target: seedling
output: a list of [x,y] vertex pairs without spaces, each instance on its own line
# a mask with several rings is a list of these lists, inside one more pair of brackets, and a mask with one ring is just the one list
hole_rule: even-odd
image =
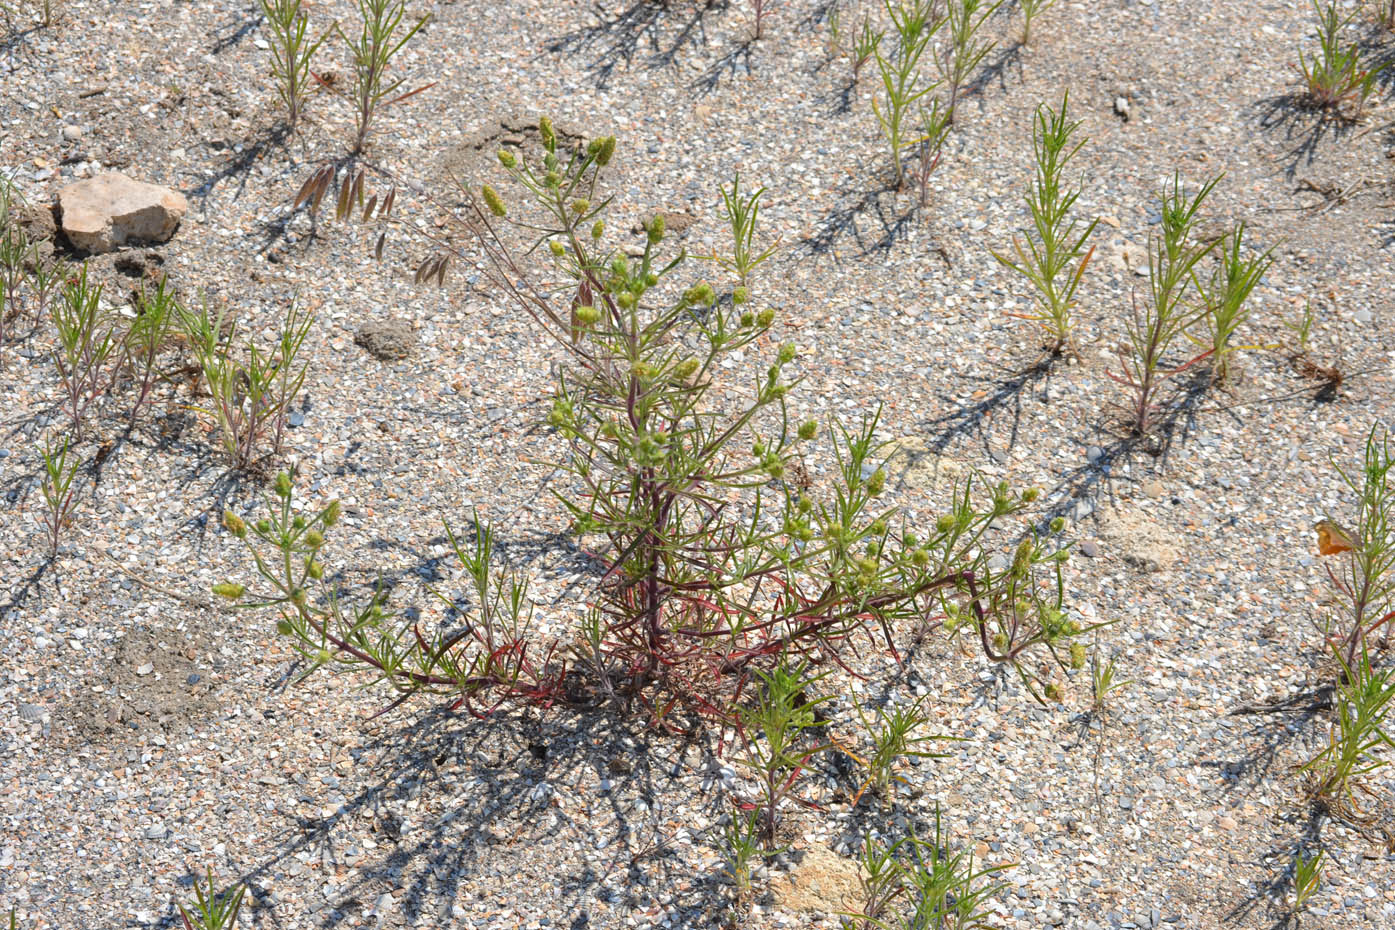
[[765,20],[775,5],[771,0],[752,0],[754,19],[754,28],[753,39],[758,40],[763,39]]
[[1053,6],[1056,0],[1018,0],[1019,5],[1022,10],[1024,18],[1024,25],[1022,37],[1022,45],[1028,45],[1030,41],[1030,32],[1033,19]]
[[1272,250],[1246,256],[1243,252],[1244,223],[1240,223],[1226,240],[1219,263],[1208,286],[1201,290],[1206,309],[1205,320],[1209,326],[1206,340],[1193,339],[1197,344],[1209,352],[1214,380],[1223,382],[1229,374],[1230,355],[1240,350],[1266,348],[1258,345],[1234,345],[1233,338],[1239,327],[1247,322],[1251,314],[1250,295],[1273,263]]
[[351,39],[336,22],[332,28],[349,49],[353,63],[353,81],[350,92],[355,109],[356,131],[353,152],[357,155],[363,151],[376,114],[380,108],[393,105],[427,89],[430,84],[402,94],[396,94],[405,79],[389,80],[387,74],[392,61],[410,39],[425,26],[430,17],[425,16],[403,31],[403,21],[406,10],[405,0],[357,0],[362,24],[357,36]]
[[214,419],[223,449],[235,469],[251,469],[267,457],[281,453],[288,414],[304,382],[307,364],[298,362],[298,356],[315,318],[302,313],[292,302],[283,318],[275,347],[269,351],[258,348],[254,341],[248,340],[245,362],[235,356],[233,345],[235,327],[224,309],[212,316],[205,301],[197,314],[179,306],[177,313],[212,400],[202,411]]
[[1291,911],[1294,916],[1301,914],[1306,908],[1310,899],[1320,888],[1323,876],[1324,853],[1321,849],[1311,856],[1306,856],[1300,849],[1295,856]]
[[311,67],[312,59],[332,30],[326,30],[317,39],[310,40],[307,14],[303,11],[301,0],[259,0],[264,21],[269,25],[271,37],[269,42],[272,59],[272,74],[277,83],[277,91],[287,110],[288,124],[291,129],[295,128],[304,108],[312,75]]
[[1388,647],[1390,626],[1395,620],[1395,527],[1395,477],[1391,473],[1395,458],[1388,434],[1373,426],[1366,440],[1361,470],[1354,474],[1334,460],[1333,466],[1347,487],[1359,497],[1354,533],[1336,529],[1337,538],[1320,547],[1321,553],[1336,558],[1339,570],[1326,566],[1327,575],[1343,607],[1340,617],[1327,623],[1326,640],[1337,652],[1344,669],[1352,667],[1375,633],[1384,625],[1383,645]]
[[949,87],[948,118],[953,121],[960,92],[968,78],[987,55],[996,45],[996,41],[984,41],[980,34],[983,25],[1001,5],[1002,0],[988,4],[983,0],[946,0],[945,24],[948,30],[948,40],[937,62],[942,77]]
[[49,540],[50,556],[56,558],[62,535],[69,523],[77,504],[73,482],[82,460],[76,456],[70,457],[70,438],[65,436],[61,448],[55,451],[51,441],[46,439],[42,455],[45,472],[41,486],[46,506],[44,524]]
[[922,84],[920,62],[929,43],[944,21],[934,17],[935,0],[912,0],[908,3],[893,6],[890,0],[885,0],[887,10],[896,33],[896,48],[890,56],[884,54],[880,42],[874,47],[874,54],[882,80],[884,99],[880,106],[874,98],[873,108],[891,152],[895,186],[899,189],[906,183],[902,155],[905,149],[922,140],[910,131],[908,122],[920,109],[922,100],[937,87],[938,83]]
[[1300,52],[1298,69],[1303,76],[1308,98],[1313,106],[1324,109],[1334,109],[1355,98],[1357,116],[1375,88],[1375,84],[1383,65],[1369,66],[1360,45],[1343,39],[1342,32],[1357,14],[1357,9],[1344,17],[1339,12],[1336,3],[1330,0],[1324,5],[1317,0],[1310,0],[1318,22],[1319,49],[1310,61]]
[[149,401],[152,389],[159,375],[157,360],[160,352],[166,348],[182,311],[166,278],[161,277],[152,292],[143,286],[138,303],[137,315],[122,339],[124,366],[135,383],[137,392],[132,404],[129,422],[133,428],[143,406]]
[[733,810],[723,829],[721,853],[724,861],[725,872],[735,888],[738,901],[748,901],[752,891],[752,862],[761,852],[759,812],[755,810],[743,811],[738,808]]
[[862,21],[853,41],[853,52],[852,56],[853,78],[856,81],[863,66],[877,54],[881,43],[886,33],[885,29],[874,29],[868,14],[864,14]]
[[924,697],[909,706],[891,705],[889,709],[881,706],[875,707],[875,716],[870,719],[859,704],[856,709],[864,731],[873,748],[865,760],[849,753],[863,765],[867,776],[853,801],[854,806],[865,791],[870,790],[888,804],[893,800],[896,784],[906,782],[897,770],[903,759],[911,758],[943,758],[944,754],[932,752],[917,748],[929,742],[955,738],[917,732],[930,720],[923,709]]
[[928,841],[910,835],[888,846],[866,838],[862,858],[863,911],[845,915],[844,927],[859,930],[966,930],[987,926],[987,901],[1008,887],[995,876],[1011,867],[1011,863],[977,869],[971,850],[951,851],[950,837],[937,804],[934,836]]
[[713,256],[718,265],[735,275],[739,287],[747,287],[753,270],[768,259],[778,248],[778,241],[758,252],[754,244],[760,207],[760,199],[767,190],[763,186],[752,193],[742,194],[739,172],[734,178],[730,190],[724,187],[721,190],[723,213],[728,222],[732,234],[733,248],[731,257]]
[[942,823],[941,813],[937,804],[934,836],[929,843],[913,837],[909,847],[911,858],[904,869],[905,885],[913,908],[900,925],[905,930],[937,929],[962,930],[986,926],[988,914],[986,902],[1006,888],[1006,884],[993,877],[1011,867],[1007,864],[976,869],[972,850],[950,851],[951,838]]
[[1132,684],[1132,680],[1116,680],[1115,660],[1112,656],[1107,662],[1101,663],[1096,652],[1091,661],[1092,693],[1093,711],[1096,715],[1103,715],[1108,711],[1111,694]]
[[119,349],[112,317],[102,302],[102,286],[88,281],[87,267],[84,263],[78,275],[69,279],[62,289],[61,298],[52,305],[52,319],[57,331],[58,343],[54,355],[75,437],[81,437],[87,410],[110,388],[112,376],[107,366]]
[[1051,354],[1058,355],[1071,343],[1076,292],[1095,248],[1085,246],[1099,220],[1092,220],[1081,229],[1079,220],[1070,214],[1084,187],[1070,186],[1064,180],[1067,166],[1087,141],[1071,139],[1081,123],[1067,119],[1068,91],[1063,97],[1059,112],[1041,104],[1036,112],[1033,139],[1036,162],[1035,178],[1025,198],[1033,220],[1033,229],[1026,233],[1025,241],[1013,237],[1015,259],[996,252],[995,257],[1003,265],[1027,279],[1035,289],[1036,312],[1021,317],[1040,324],[1047,332]]
[[1305,301],[1303,311],[1292,320],[1284,320],[1284,326],[1292,332],[1297,340],[1296,350],[1300,354],[1305,354],[1309,350],[1312,331],[1315,320],[1315,315],[1312,309],[1311,302]]
[[1343,680],[1337,685],[1335,711],[1336,720],[1330,729],[1327,746],[1300,768],[1309,776],[1311,795],[1333,811],[1359,816],[1362,812],[1356,798],[1357,791],[1372,793],[1360,780],[1390,763],[1385,753],[1395,745],[1386,728],[1386,721],[1395,705],[1395,670],[1388,668],[1377,670],[1372,667],[1368,651],[1363,649],[1354,664],[1345,663],[1335,647],[1333,653],[1343,670]]
[[211,866],[208,871],[206,884],[202,884],[195,877],[194,886],[196,900],[192,910],[181,904],[179,908],[185,930],[232,930],[238,917],[246,889],[244,885],[237,885],[221,893],[217,893]]
[[1121,353],[1122,373],[1109,376],[1130,390],[1129,419],[1135,435],[1146,436],[1153,427],[1158,390],[1164,382],[1209,356],[1209,350],[1179,364],[1169,365],[1166,358],[1179,337],[1202,318],[1207,309],[1194,303],[1195,267],[1216,247],[1217,241],[1197,243],[1192,236],[1201,206],[1221,179],[1216,177],[1202,186],[1189,200],[1179,175],[1174,175],[1172,186],[1161,193],[1160,233],[1150,240],[1150,263],[1149,298],[1140,311],[1136,299],[1128,326],[1128,344]]
[[832,745],[826,740],[808,740],[805,734],[821,725],[814,710],[831,698],[813,696],[809,691],[823,676],[810,676],[807,664],[791,665],[782,662],[768,673],[760,671],[756,698],[750,706],[737,706],[736,713],[745,753],[737,761],[752,772],[761,790],[760,839],[767,853],[775,851],[779,807],[792,794],[795,784],[813,757]]
[[921,106],[921,135],[916,176],[919,189],[919,205],[923,208],[929,205],[929,178],[938,166],[942,156],[944,144],[951,128],[952,111],[942,106],[938,98],[932,98],[930,108]]

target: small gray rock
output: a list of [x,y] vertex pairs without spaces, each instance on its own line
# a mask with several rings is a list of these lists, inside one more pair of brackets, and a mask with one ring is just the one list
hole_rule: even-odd
[[1092,540],[1085,540],[1080,542],[1078,547],[1081,554],[1089,558],[1096,558],[1099,554],[1099,549],[1097,543]]
[[144,832],[145,838],[155,840],[164,839],[168,834],[167,828],[162,824],[156,824],[146,828]]
[[398,318],[391,317],[385,320],[366,323],[357,331],[354,338],[355,344],[363,348],[372,356],[383,361],[397,361],[409,357],[415,349],[417,342],[417,337],[409,322]]
[[47,715],[47,711],[43,706],[29,703],[20,703],[18,712],[21,719],[27,722],[41,722]]

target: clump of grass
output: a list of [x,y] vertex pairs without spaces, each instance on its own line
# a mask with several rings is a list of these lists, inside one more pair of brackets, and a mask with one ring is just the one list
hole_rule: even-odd
[[393,105],[427,89],[430,84],[402,94],[396,93],[405,79],[389,80],[387,73],[394,59],[410,39],[426,25],[430,17],[425,15],[408,27],[403,26],[406,10],[405,0],[357,0],[361,21],[359,33],[352,38],[336,23],[332,28],[347,46],[352,58],[352,82],[350,93],[355,110],[356,128],[353,150],[355,155],[363,152],[375,117],[380,108]]
[[1333,0],[1323,4],[1316,0],[1310,0],[1317,19],[1318,49],[1309,60],[1300,50],[1298,69],[1302,74],[1308,99],[1313,106],[1324,109],[1334,109],[1355,99],[1357,116],[1372,93],[1383,65],[1370,66],[1361,47],[1357,42],[1344,39],[1342,32],[1357,14],[1356,9],[1344,17]]
[[277,85],[277,91],[287,110],[288,126],[293,130],[297,125],[305,105],[312,76],[311,65],[314,55],[330,34],[332,26],[312,41],[308,29],[308,17],[302,8],[301,0],[259,0],[263,18],[270,28],[270,48],[272,60],[272,73]]
[[282,450],[287,418],[304,382],[307,366],[298,357],[314,320],[292,303],[282,318],[275,346],[270,350],[260,349],[252,339],[247,342],[245,361],[237,355],[233,345],[235,328],[224,309],[213,315],[204,301],[197,313],[180,307],[176,311],[210,396],[210,404],[202,410],[214,419],[222,447],[235,469],[251,469]]
[[1065,179],[1066,168],[1088,139],[1072,139],[1080,123],[1067,119],[1068,92],[1064,94],[1059,111],[1039,105],[1034,122],[1035,177],[1025,199],[1033,220],[1033,228],[1026,235],[1025,241],[1013,237],[1015,258],[994,252],[998,262],[1030,281],[1035,290],[1036,313],[1022,317],[1042,325],[1049,337],[1049,349],[1056,356],[1071,343],[1076,292],[1095,249],[1086,245],[1098,222],[1096,218],[1080,229],[1081,221],[1070,214],[1084,187],[1070,185]]
[[1201,289],[1206,311],[1203,319],[1207,324],[1207,338],[1194,340],[1209,353],[1214,381],[1224,381],[1230,373],[1230,357],[1239,350],[1264,348],[1257,345],[1242,346],[1233,343],[1235,332],[1250,319],[1253,307],[1249,299],[1254,289],[1273,263],[1272,248],[1262,253],[1246,255],[1243,248],[1244,224],[1240,222],[1224,241],[1219,262],[1207,287]]
[[46,507],[43,522],[48,539],[51,558],[56,558],[64,530],[69,526],[77,503],[74,482],[77,471],[81,464],[81,458],[75,455],[70,457],[71,445],[70,437],[65,436],[59,449],[55,450],[51,440],[47,439],[41,453],[44,466],[44,474],[41,487]]
[[1174,176],[1171,187],[1161,193],[1160,233],[1150,239],[1150,268],[1148,297],[1141,311],[1136,301],[1128,325],[1128,342],[1121,354],[1122,371],[1109,377],[1126,387],[1132,396],[1127,408],[1130,426],[1135,434],[1145,436],[1153,429],[1158,390],[1168,380],[1209,356],[1209,350],[1177,364],[1169,364],[1168,355],[1178,339],[1206,313],[1205,305],[1198,306],[1194,299],[1196,266],[1215,248],[1219,241],[1197,242],[1193,235],[1203,203],[1219,182],[1219,177],[1207,182],[1189,199],[1178,174]]

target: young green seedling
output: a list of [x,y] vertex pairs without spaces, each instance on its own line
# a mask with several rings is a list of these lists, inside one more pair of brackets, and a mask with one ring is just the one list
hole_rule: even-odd
[[1036,312],[1021,317],[1040,324],[1047,332],[1049,349],[1055,356],[1071,344],[1076,294],[1095,247],[1086,245],[1097,224],[1098,218],[1081,227],[1081,221],[1070,214],[1084,187],[1071,185],[1065,178],[1066,168],[1088,139],[1072,139],[1080,124],[1067,118],[1069,95],[1065,93],[1059,111],[1041,104],[1035,115],[1033,141],[1036,164],[1034,183],[1028,189],[1026,202],[1034,224],[1023,240],[1013,237],[1015,258],[994,252],[997,261],[1028,280],[1035,290]]

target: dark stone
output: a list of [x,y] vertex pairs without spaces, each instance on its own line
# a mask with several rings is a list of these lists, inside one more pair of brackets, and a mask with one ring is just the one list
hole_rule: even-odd
[[409,357],[415,349],[418,339],[409,322],[398,318],[389,318],[382,321],[373,321],[363,325],[356,333],[354,339],[355,343],[366,350],[372,356],[382,361],[397,361]]

